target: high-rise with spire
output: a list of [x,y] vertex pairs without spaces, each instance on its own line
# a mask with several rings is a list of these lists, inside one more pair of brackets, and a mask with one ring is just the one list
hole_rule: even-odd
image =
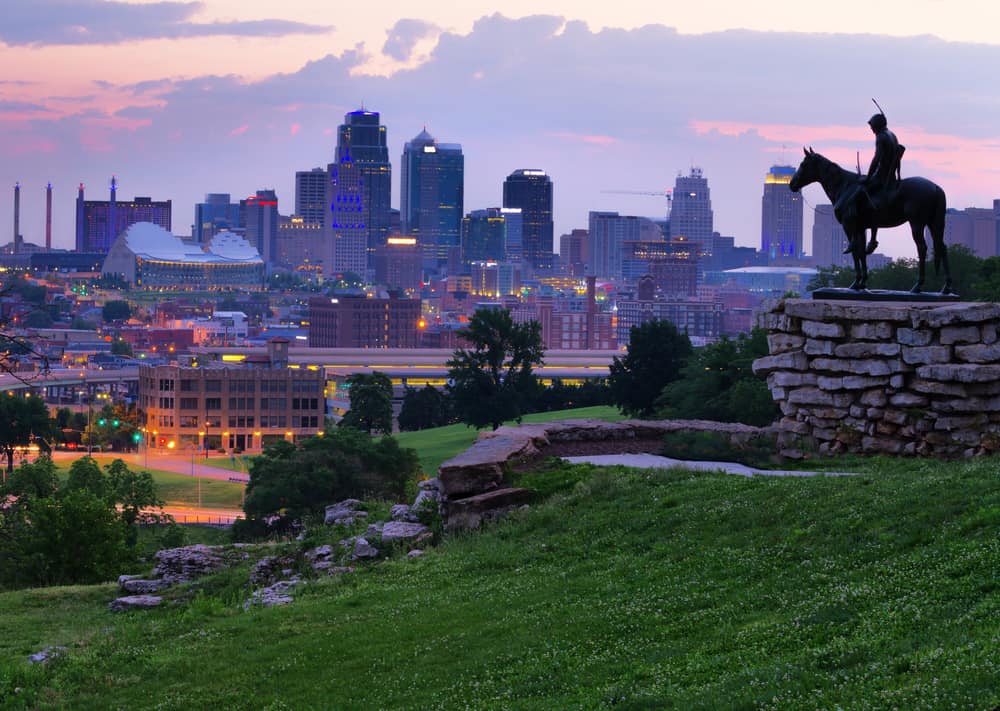
[[424,129],[414,138],[405,144],[402,158],[401,179],[400,215],[403,232],[416,238],[423,251],[425,271],[433,272],[447,264],[449,250],[457,247],[460,243],[464,205],[464,158],[461,145],[439,143]]
[[332,239],[334,269],[341,272],[348,271],[364,276],[368,270],[376,248],[385,244],[389,229],[391,189],[391,167],[388,154],[386,128],[380,124],[379,113],[362,109],[345,114],[344,122],[339,128],[335,159],[328,167],[329,188],[328,203],[330,207],[328,229]]

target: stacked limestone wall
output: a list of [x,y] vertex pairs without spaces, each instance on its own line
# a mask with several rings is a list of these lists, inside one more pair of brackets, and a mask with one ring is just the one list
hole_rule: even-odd
[[908,454],[946,457],[971,456],[1000,449],[1000,305],[989,303],[950,303],[945,305],[894,302],[820,301],[787,298],[759,316],[759,325],[767,330],[770,355],[754,362],[754,373],[765,374],[771,391],[783,414],[780,424],[787,448],[794,440],[821,453],[850,452]]

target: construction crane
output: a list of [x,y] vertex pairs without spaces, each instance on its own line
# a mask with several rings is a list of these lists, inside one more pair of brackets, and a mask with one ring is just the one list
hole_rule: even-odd
[[666,198],[667,206],[667,217],[669,218],[672,206],[672,188],[659,191],[647,191],[625,190],[602,190],[601,194],[615,194],[636,195]]

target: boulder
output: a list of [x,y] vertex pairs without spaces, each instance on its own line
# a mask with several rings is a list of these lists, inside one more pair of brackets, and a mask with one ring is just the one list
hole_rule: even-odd
[[359,509],[362,504],[361,500],[353,499],[348,499],[325,507],[325,512],[324,523],[327,525],[351,525],[361,518],[367,517],[367,512]]
[[110,602],[108,607],[111,612],[125,612],[133,610],[139,610],[150,609],[159,606],[163,600],[161,597],[150,595],[134,595],[128,596],[120,597]]
[[45,664],[65,656],[67,649],[65,646],[51,646],[27,657],[27,661],[31,664]]
[[365,559],[371,559],[379,557],[379,551],[363,537],[359,537],[355,539],[351,555],[351,559],[355,561]]
[[396,504],[390,508],[390,519],[393,521],[416,522],[417,518],[410,505],[402,504]]
[[298,577],[287,580],[279,581],[268,587],[259,589],[254,591],[251,596],[244,604],[244,609],[248,609],[254,606],[265,607],[269,607],[289,604],[295,600],[290,594],[293,589],[303,583]]
[[423,556],[426,553],[421,549],[413,549],[407,553],[407,558],[415,558]]
[[461,499],[449,501],[447,507],[446,529],[451,530],[474,529],[479,527],[483,521],[498,518],[512,509],[531,502],[534,491],[522,488],[505,488]]
[[153,558],[158,562],[154,568],[154,576],[162,578],[171,584],[190,581],[208,574],[224,566],[225,561],[221,554],[223,547],[199,545],[156,551]]
[[158,592],[170,587],[170,583],[163,579],[143,580],[145,579],[130,579],[119,583],[120,590],[125,593],[132,595],[144,595]]
[[427,526],[419,523],[415,523],[400,521],[390,521],[384,525],[381,534],[383,543],[389,544],[401,541],[406,541],[415,539],[429,530]]

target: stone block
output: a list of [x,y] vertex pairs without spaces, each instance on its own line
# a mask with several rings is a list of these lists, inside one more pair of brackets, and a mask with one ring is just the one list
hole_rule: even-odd
[[866,412],[867,418],[870,420],[877,420],[882,418],[885,414],[885,410],[881,408],[869,408]]
[[948,431],[957,429],[980,428],[987,422],[987,416],[980,414],[975,415],[963,416],[947,416],[937,418],[934,422],[934,429]]
[[772,399],[776,401],[784,401],[787,397],[787,390],[783,388],[775,387],[770,389],[771,393]]
[[981,342],[985,344],[990,345],[997,342],[998,338],[998,331],[996,323],[984,323],[981,327]]
[[484,520],[495,518],[514,508],[531,502],[534,491],[522,488],[505,488],[479,495],[449,502],[447,510],[446,527],[449,530],[477,529]]
[[909,383],[909,388],[916,392],[928,395],[964,397],[967,395],[966,388],[962,385],[936,381],[924,380],[920,378],[915,378]]
[[922,329],[898,328],[896,335],[896,339],[899,344],[910,346],[927,346],[933,341],[933,331]]
[[905,387],[905,377],[900,374],[894,374],[889,379],[889,386],[893,388],[898,389]]
[[779,401],[778,404],[780,410],[784,416],[788,417],[792,417],[796,415],[799,409],[798,405],[793,404],[786,401]]
[[775,371],[767,376],[767,380],[769,387],[787,388],[804,386],[805,385],[816,385],[818,377],[815,373],[803,372],[795,372]]
[[939,401],[935,403],[935,409],[940,413],[981,413],[1000,412],[1000,397],[983,398],[967,397],[969,398],[952,399]]
[[417,523],[402,521],[390,521],[385,524],[382,530],[381,539],[384,544],[388,544],[415,539],[429,530],[427,526]]
[[964,303],[960,302],[938,306],[914,313],[912,321],[915,328],[924,325],[932,328],[936,328],[956,324],[980,323],[1000,319],[1000,304],[990,303]]
[[784,314],[778,313],[762,313],[758,318],[758,325],[763,329],[770,332],[796,333],[800,331],[799,319],[790,317]]
[[882,418],[883,421],[896,425],[903,425],[907,423],[908,419],[908,414],[905,412],[897,410],[886,410]]
[[901,392],[890,397],[888,402],[895,407],[908,408],[924,407],[928,404],[928,400],[925,396],[906,392]]
[[832,356],[834,353],[835,344],[833,341],[809,338],[811,339],[806,339],[803,350],[807,355],[816,356]]
[[899,344],[894,343],[861,342],[859,343],[849,343],[836,346],[834,350],[834,355],[841,358],[861,358],[884,357],[895,357],[899,355],[901,348]]
[[880,360],[840,359],[832,358],[816,358],[808,365],[813,371],[827,371],[837,373],[846,373],[855,375],[880,376],[887,376],[895,371],[888,361]]
[[939,342],[941,345],[962,344],[971,344],[980,343],[981,339],[980,327],[973,325],[966,326],[947,326],[942,328],[939,334]]
[[785,301],[785,314],[806,320],[827,322],[834,321],[853,321],[864,322],[885,321],[905,323],[911,321],[914,304],[890,305],[883,302],[835,301],[825,301],[790,299]]
[[817,381],[817,385],[821,390],[830,391],[839,391],[844,389],[844,377],[824,376],[818,376]]
[[781,429],[794,434],[801,435],[805,435],[809,433],[811,429],[806,422],[801,422],[787,418],[783,418],[779,424]]
[[150,609],[159,606],[163,601],[161,597],[150,595],[132,595],[117,598],[108,604],[108,609],[112,612],[124,612],[136,610]]
[[859,403],[866,406],[875,407],[883,407],[887,401],[887,397],[884,391],[876,389],[865,392],[859,399]]
[[767,335],[769,353],[773,355],[801,349],[804,344],[806,339],[802,336],[782,332]]
[[947,363],[951,360],[951,348],[947,346],[937,346],[915,347],[904,346],[902,349],[902,360],[906,363],[912,365],[938,364]]
[[766,375],[772,372],[780,370],[791,371],[807,371],[809,367],[808,359],[805,354],[800,351],[767,356],[758,359],[753,362],[752,367],[754,374],[759,375]]
[[848,410],[841,408],[815,408],[812,412],[813,416],[825,420],[834,421],[841,420],[848,416]]
[[837,435],[836,429],[828,428],[813,428],[813,436],[816,440],[823,441],[831,441],[836,439]]
[[803,387],[790,392],[788,396],[788,402],[799,405],[813,405],[834,406],[834,397],[829,393],[814,387]]
[[1000,366],[996,365],[950,364],[937,364],[918,367],[916,371],[919,377],[928,380],[959,383],[983,383],[1000,381]]
[[955,346],[955,354],[957,359],[965,362],[981,364],[993,364],[1000,361],[1000,343],[995,343],[990,345],[980,344]]
[[859,405],[852,405],[849,410],[849,416],[853,418],[862,418],[866,416],[866,408]]
[[850,333],[852,339],[861,340],[865,340],[884,341],[892,338],[893,334],[893,323],[883,322],[866,323],[856,324],[851,326]]
[[804,320],[801,324],[802,333],[809,338],[842,338],[845,334],[845,330],[843,326],[837,323],[830,323],[815,321]]
[[897,454],[901,452],[905,443],[897,439],[889,437],[863,437],[861,443],[862,451],[869,453],[874,453]]
[[883,435],[894,435],[897,431],[897,426],[886,421],[879,421],[876,425],[875,430],[876,434]]

